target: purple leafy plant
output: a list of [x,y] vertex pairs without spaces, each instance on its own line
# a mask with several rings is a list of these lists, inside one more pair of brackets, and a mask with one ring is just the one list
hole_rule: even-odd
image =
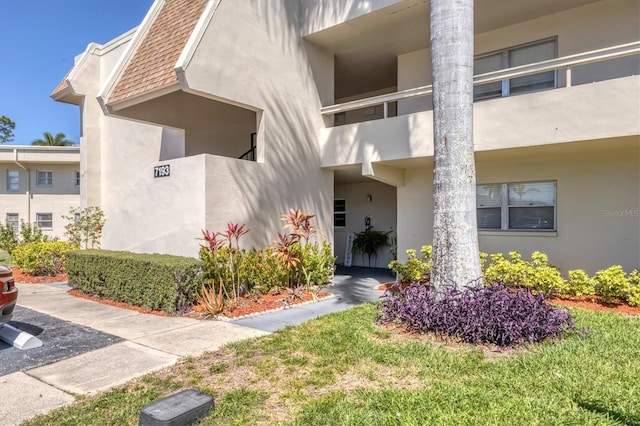
[[469,287],[459,290],[452,287],[438,293],[419,283],[415,283],[405,288],[385,293],[379,312],[379,321],[383,323],[398,322],[414,332],[430,332],[442,337],[449,337],[473,344],[493,344],[503,347],[517,346],[549,339],[561,339],[565,332],[576,330],[569,311],[546,304],[543,294],[534,295],[530,291],[509,289],[501,284],[495,284],[485,287]]

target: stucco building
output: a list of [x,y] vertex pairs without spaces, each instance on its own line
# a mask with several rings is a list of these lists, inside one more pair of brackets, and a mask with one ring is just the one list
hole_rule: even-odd
[[[82,203],[102,207],[107,217],[102,244],[103,248],[196,255],[201,229],[222,230],[229,221],[245,223],[252,229],[246,244],[267,245],[281,228],[280,215],[293,206],[316,214],[319,227],[333,243],[339,263],[345,260],[346,235],[364,230],[367,216],[375,229],[390,231],[397,239],[399,253],[431,242],[433,149],[428,0],[247,0],[156,0],[139,27],[103,45],[90,44],[52,95],[54,99],[79,105],[82,113]],[[640,267],[640,4],[636,0],[475,0],[475,71],[474,138],[476,150],[478,221],[480,248],[488,252],[519,250],[526,258],[535,250],[543,251],[561,269],[583,268],[590,272],[619,263],[627,270]],[[380,253],[377,266],[385,266],[391,254]]]
[[71,208],[80,207],[80,186],[82,181],[80,171],[80,147],[64,147],[26,146],[13,145],[12,146],[0,146],[0,223],[11,223],[18,232],[21,222],[36,224],[40,226],[44,234],[54,237],[63,237],[68,220],[62,216],[69,216]]

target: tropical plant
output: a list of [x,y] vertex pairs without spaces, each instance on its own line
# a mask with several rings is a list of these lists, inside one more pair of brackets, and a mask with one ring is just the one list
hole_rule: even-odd
[[58,133],[54,136],[49,132],[44,132],[42,139],[34,139],[31,143],[31,145],[40,146],[71,146],[76,144],[72,141],[67,139],[65,133]]
[[576,329],[569,311],[548,305],[543,294],[534,295],[527,290],[513,290],[499,284],[495,284],[485,287],[469,287],[458,289],[453,285],[443,291],[436,291],[418,283],[414,283],[405,289],[397,288],[386,292],[379,310],[381,323],[398,322],[411,331],[420,332],[429,332],[475,344],[493,344],[504,347],[517,346],[532,342],[561,338],[565,332]]
[[220,280],[217,291],[213,281],[209,280],[208,282],[203,282],[199,293],[196,300],[201,307],[208,313],[212,315],[216,315],[222,313],[224,309],[224,300],[223,293],[224,283]]
[[[311,291],[311,279],[310,272],[305,261],[306,247],[309,243],[310,238],[319,232],[311,221],[315,216],[308,213],[304,213],[299,209],[290,209],[288,213],[281,216],[281,219],[284,223],[284,230],[290,229],[291,233],[285,236],[278,234],[280,241],[278,245],[280,253],[277,255],[284,260],[288,268],[298,266],[305,279],[305,290]],[[313,294],[315,300],[317,294]]]
[[389,235],[392,231],[385,232],[373,229],[372,225],[364,231],[355,234],[352,251],[354,255],[362,254],[364,263],[364,255],[368,255],[368,266],[371,267],[371,258],[374,257],[374,267],[376,264],[378,251],[386,247],[390,247]]
[[436,289],[443,289],[453,283],[460,286],[479,284],[481,276],[476,219],[476,196],[473,127],[474,0],[430,0],[430,37],[433,86],[434,169],[433,186],[433,265],[431,273],[431,286]]

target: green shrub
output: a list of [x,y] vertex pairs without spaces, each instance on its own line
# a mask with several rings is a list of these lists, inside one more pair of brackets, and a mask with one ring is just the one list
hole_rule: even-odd
[[248,284],[250,291],[257,291],[261,293],[266,293],[276,289],[287,287],[287,270],[279,259],[273,255],[274,249],[268,246],[265,250],[260,250],[254,249],[247,251],[243,257],[240,273],[243,278]]
[[416,249],[406,249],[407,261],[403,263],[396,260],[391,261],[388,266],[396,275],[396,280],[403,283],[419,282],[428,279],[432,264],[432,246],[426,245],[421,247],[421,258],[417,257]]
[[614,265],[606,269],[598,271],[594,276],[596,291],[602,298],[602,300],[606,302],[619,301],[625,301],[628,299],[631,285],[623,269],[620,265]]
[[490,255],[491,263],[485,270],[483,276],[483,281],[485,285],[490,285],[496,283],[511,287],[520,287],[527,286],[527,282],[526,278],[527,272],[529,266],[527,261],[523,261],[520,253],[513,251],[509,253],[510,259],[506,259],[502,253],[495,253]]
[[335,265],[336,257],[333,256],[331,245],[325,241],[320,244],[316,243],[310,243],[304,246],[304,252],[303,261],[305,269],[308,271],[310,284],[314,286],[322,286],[329,282],[333,276],[335,269]]
[[631,306],[640,306],[640,269],[635,269],[629,274],[628,279],[630,284],[630,288],[628,300],[628,304]]
[[595,295],[595,280],[588,275],[584,270],[581,269],[577,270],[570,270],[568,273],[568,281],[566,281],[561,293],[577,296],[591,295]]
[[50,241],[49,237],[43,233],[39,225],[35,224],[26,223],[23,221],[21,221],[19,235],[20,233],[20,238],[19,245],[23,244],[27,244],[33,242],[45,242]]
[[7,252],[11,255],[14,249],[18,246],[19,242],[18,238],[14,230],[13,225],[8,222],[4,224],[0,223],[0,249],[1,249]]
[[33,242],[21,245],[15,248],[12,254],[15,264],[24,272],[31,275],[41,275],[54,276],[63,273],[65,268],[65,255],[74,248],[70,242],[62,241],[50,241],[46,242]]
[[20,225],[19,233],[15,232],[13,227],[10,223],[0,224],[0,249],[4,250],[11,254],[17,246],[34,242],[45,242],[49,241],[49,237],[43,234],[40,227],[36,224],[25,223],[23,220]]
[[557,268],[548,264],[548,257],[546,254],[536,251],[532,255],[532,261],[528,265],[525,278],[525,286],[536,292],[547,294],[557,293],[565,287],[565,282]]
[[67,253],[67,270],[70,285],[83,293],[102,297],[153,310],[160,310],[171,313],[195,302],[204,277],[204,264],[195,258],[156,254],[143,254],[89,249],[91,250],[75,250]]
[[[489,285],[497,283],[512,287],[526,287],[537,293],[541,293],[548,294],[560,291],[564,286],[564,281],[558,269],[553,266],[548,264],[548,256],[536,250],[532,255],[532,261],[523,260],[519,252],[511,251],[507,260],[501,253],[491,254],[491,264],[483,271],[483,280],[485,285]],[[481,264],[486,261],[481,257]]]

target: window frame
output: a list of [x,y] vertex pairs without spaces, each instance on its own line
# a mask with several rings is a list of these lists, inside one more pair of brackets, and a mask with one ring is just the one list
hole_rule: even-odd
[[[334,198],[334,228],[346,228],[346,222],[347,224],[346,217],[347,219],[346,199],[344,198]],[[336,225],[336,219],[337,215],[343,215],[343,217],[344,225]],[[344,205],[343,209],[341,210],[336,210],[336,201],[342,201]]]
[[[51,170],[36,170],[36,186],[45,187],[49,187],[53,186],[53,171]],[[45,183],[41,183],[40,180],[40,174],[42,173],[47,173],[47,178],[45,179]]]
[[[20,171],[16,169],[8,169],[6,175],[7,179],[6,188],[8,192],[19,192],[20,188]],[[15,173],[18,175],[14,178],[17,178],[17,186],[14,190],[11,185],[11,178],[12,180],[11,174],[12,174]]]
[[[18,235],[20,228],[20,224],[19,213],[15,213],[11,212],[10,213],[6,213],[5,218],[5,223],[8,224],[12,224],[14,229],[14,234]],[[15,217],[15,221],[10,219],[10,216]]]
[[[476,185],[476,194],[479,187],[500,186],[501,190],[500,209],[500,228],[488,228],[480,226],[480,222],[478,219],[477,226],[479,232],[522,232],[529,233],[534,232],[553,233],[557,233],[557,208],[558,204],[557,195],[557,181],[553,180],[542,180],[540,181],[512,182],[504,183],[489,183]],[[553,204],[531,204],[524,206],[509,204],[509,187],[515,185],[521,184],[553,184],[553,189],[554,193],[553,200]],[[553,207],[553,228],[514,228],[510,226],[510,209],[513,208],[529,208],[544,207]],[[476,217],[478,217],[478,210],[482,209],[497,208],[496,206],[483,206],[478,203],[477,194],[476,196]]]
[[[36,213],[36,223],[40,228],[44,230],[48,230],[53,229],[53,214],[49,212],[45,213]],[[44,220],[40,217],[45,215],[47,215],[51,216],[49,220]],[[46,222],[50,223],[50,226],[44,226],[43,227],[42,222]]]
[[80,171],[76,170],[75,173],[75,186],[78,187],[80,186],[81,180],[81,176]]
[[[558,58],[558,36],[542,39],[489,52],[474,56],[474,61],[480,59],[500,54],[502,57],[501,71],[512,67],[509,62],[509,56],[510,52],[537,45],[553,42],[554,46],[554,59]],[[525,91],[512,94],[510,85],[511,79],[501,80],[501,95],[495,95],[481,96],[477,97],[474,92],[473,98],[474,102],[478,101],[501,98],[554,89],[559,87],[558,74],[558,70],[553,71],[553,86],[547,88]],[[541,74],[550,71],[545,71],[540,73]],[[487,85],[496,83],[486,83]],[[473,86],[480,87],[484,85]],[[473,75],[476,75],[475,70]]]

